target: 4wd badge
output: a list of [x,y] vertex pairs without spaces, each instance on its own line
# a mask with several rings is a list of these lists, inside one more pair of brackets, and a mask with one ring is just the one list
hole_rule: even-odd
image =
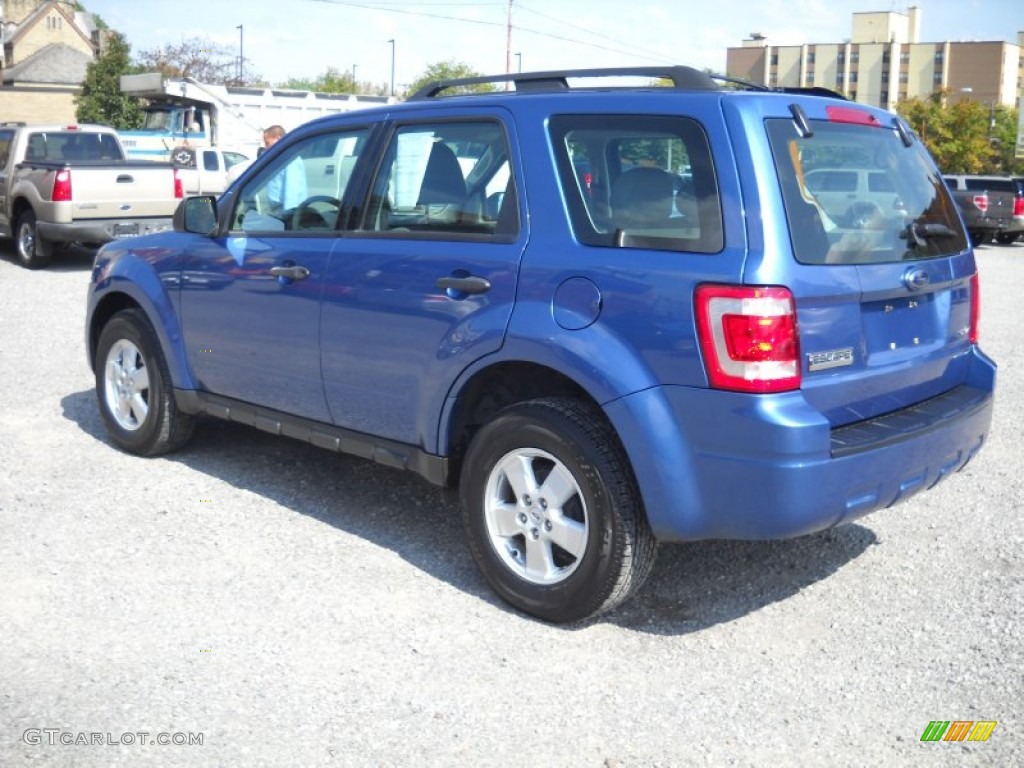
[[846,366],[852,365],[853,361],[853,347],[839,349],[813,353],[808,353],[808,370],[811,372]]

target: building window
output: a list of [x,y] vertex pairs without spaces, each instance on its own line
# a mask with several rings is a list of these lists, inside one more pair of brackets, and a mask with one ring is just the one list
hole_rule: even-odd
[[807,76],[807,82],[809,85],[813,85],[815,76],[815,73],[812,71],[808,71]]
[[807,59],[806,59],[808,64],[814,64],[815,62],[815,53],[810,51],[807,55]]
[[845,64],[845,52],[842,52],[838,54],[837,62],[840,67],[843,67]]
[[859,59],[859,52],[851,52],[850,59],[850,64],[854,64],[858,63]]
[[944,53],[942,50],[938,50],[935,54],[935,61],[937,62],[941,62],[944,58]]
[[858,91],[854,90],[849,92],[849,97],[851,101],[856,101],[857,99],[857,92]]
[[886,89],[881,92],[881,104],[883,107],[886,106],[889,100],[889,93]]
[[933,82],[937,84],[941,84],[942,82],[942,73],[940,72],[935,72],[933,76]]
[[901,63],[909,63],[910,57],[910,56],[909,52],[902,52],[900,56],[900,59]]
[[890,74],[889,70],[883,70],[881,74],[882,81],[886,81],[890,78]]
[[909,74],[905,72],[901,72],[899,75],[899,82],[902,83],[907,83],[909,79],[908,75]]
[[858,78],[857,79],[858,74],[856,71],[852,71],[849,75],[849,82],[852,83],[856,83]]
[[770,64],[774,66],[778,66],[779,60],[778,54],[772,54],[770,60]]
[[890,55],[889,51],[884,51],[886,52],[883,52],[882,60],[883,64],[886,64],[890,62]]

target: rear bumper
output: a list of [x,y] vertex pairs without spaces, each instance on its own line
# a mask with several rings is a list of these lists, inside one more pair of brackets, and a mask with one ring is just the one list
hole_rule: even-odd
[[662,387],[636,394],[605,406],[632,461],[653,531],[663,541],[716,538],[745,539],[787,538],[825,529],[892,505],[934,485],[963,467],[982,447],[991,424],[995,364],[974,347],[968,382],[939,397],[889,415],[836,430],[797,393],[756,396],[681,387]]
[[102,244],[113,240],[171,230],[174,220],[170,217],[148,218],[100,219],[75,221],[68,223],[38,222],[37,229],[40,237],[50,242],[65,243],[76,242]]

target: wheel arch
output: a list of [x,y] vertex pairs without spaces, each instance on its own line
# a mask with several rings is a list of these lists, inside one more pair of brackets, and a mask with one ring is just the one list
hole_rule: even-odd
[[122,259],[109,270],[103,269],[102,286],[91,299],[86,336],[90,366],[95,370],[97,348],[104,325],[119,311],[136,308],[144,315],[156,334],[171,377],[173,387],[177,389],[195,389],[193,377],[187,361],[178,316],[171,297],[159,277],[149,266],[138,262],[133,266],[124,265]]

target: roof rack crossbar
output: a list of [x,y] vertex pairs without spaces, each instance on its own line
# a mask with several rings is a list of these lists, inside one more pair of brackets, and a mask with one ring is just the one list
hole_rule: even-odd
[[718,90],[715,79],[723,79],[688,66],[649,66],[545,71],[525,73],[512,73],[446,80],[429,83],[414,94],[408,100],[420,100],[434,98],[449,89],[465,86],[500,83],[512,83],[517,91],[545,91],[570,89],[569,78],[593,78],[638,76],[670,80],[673,88],[681,90]]

